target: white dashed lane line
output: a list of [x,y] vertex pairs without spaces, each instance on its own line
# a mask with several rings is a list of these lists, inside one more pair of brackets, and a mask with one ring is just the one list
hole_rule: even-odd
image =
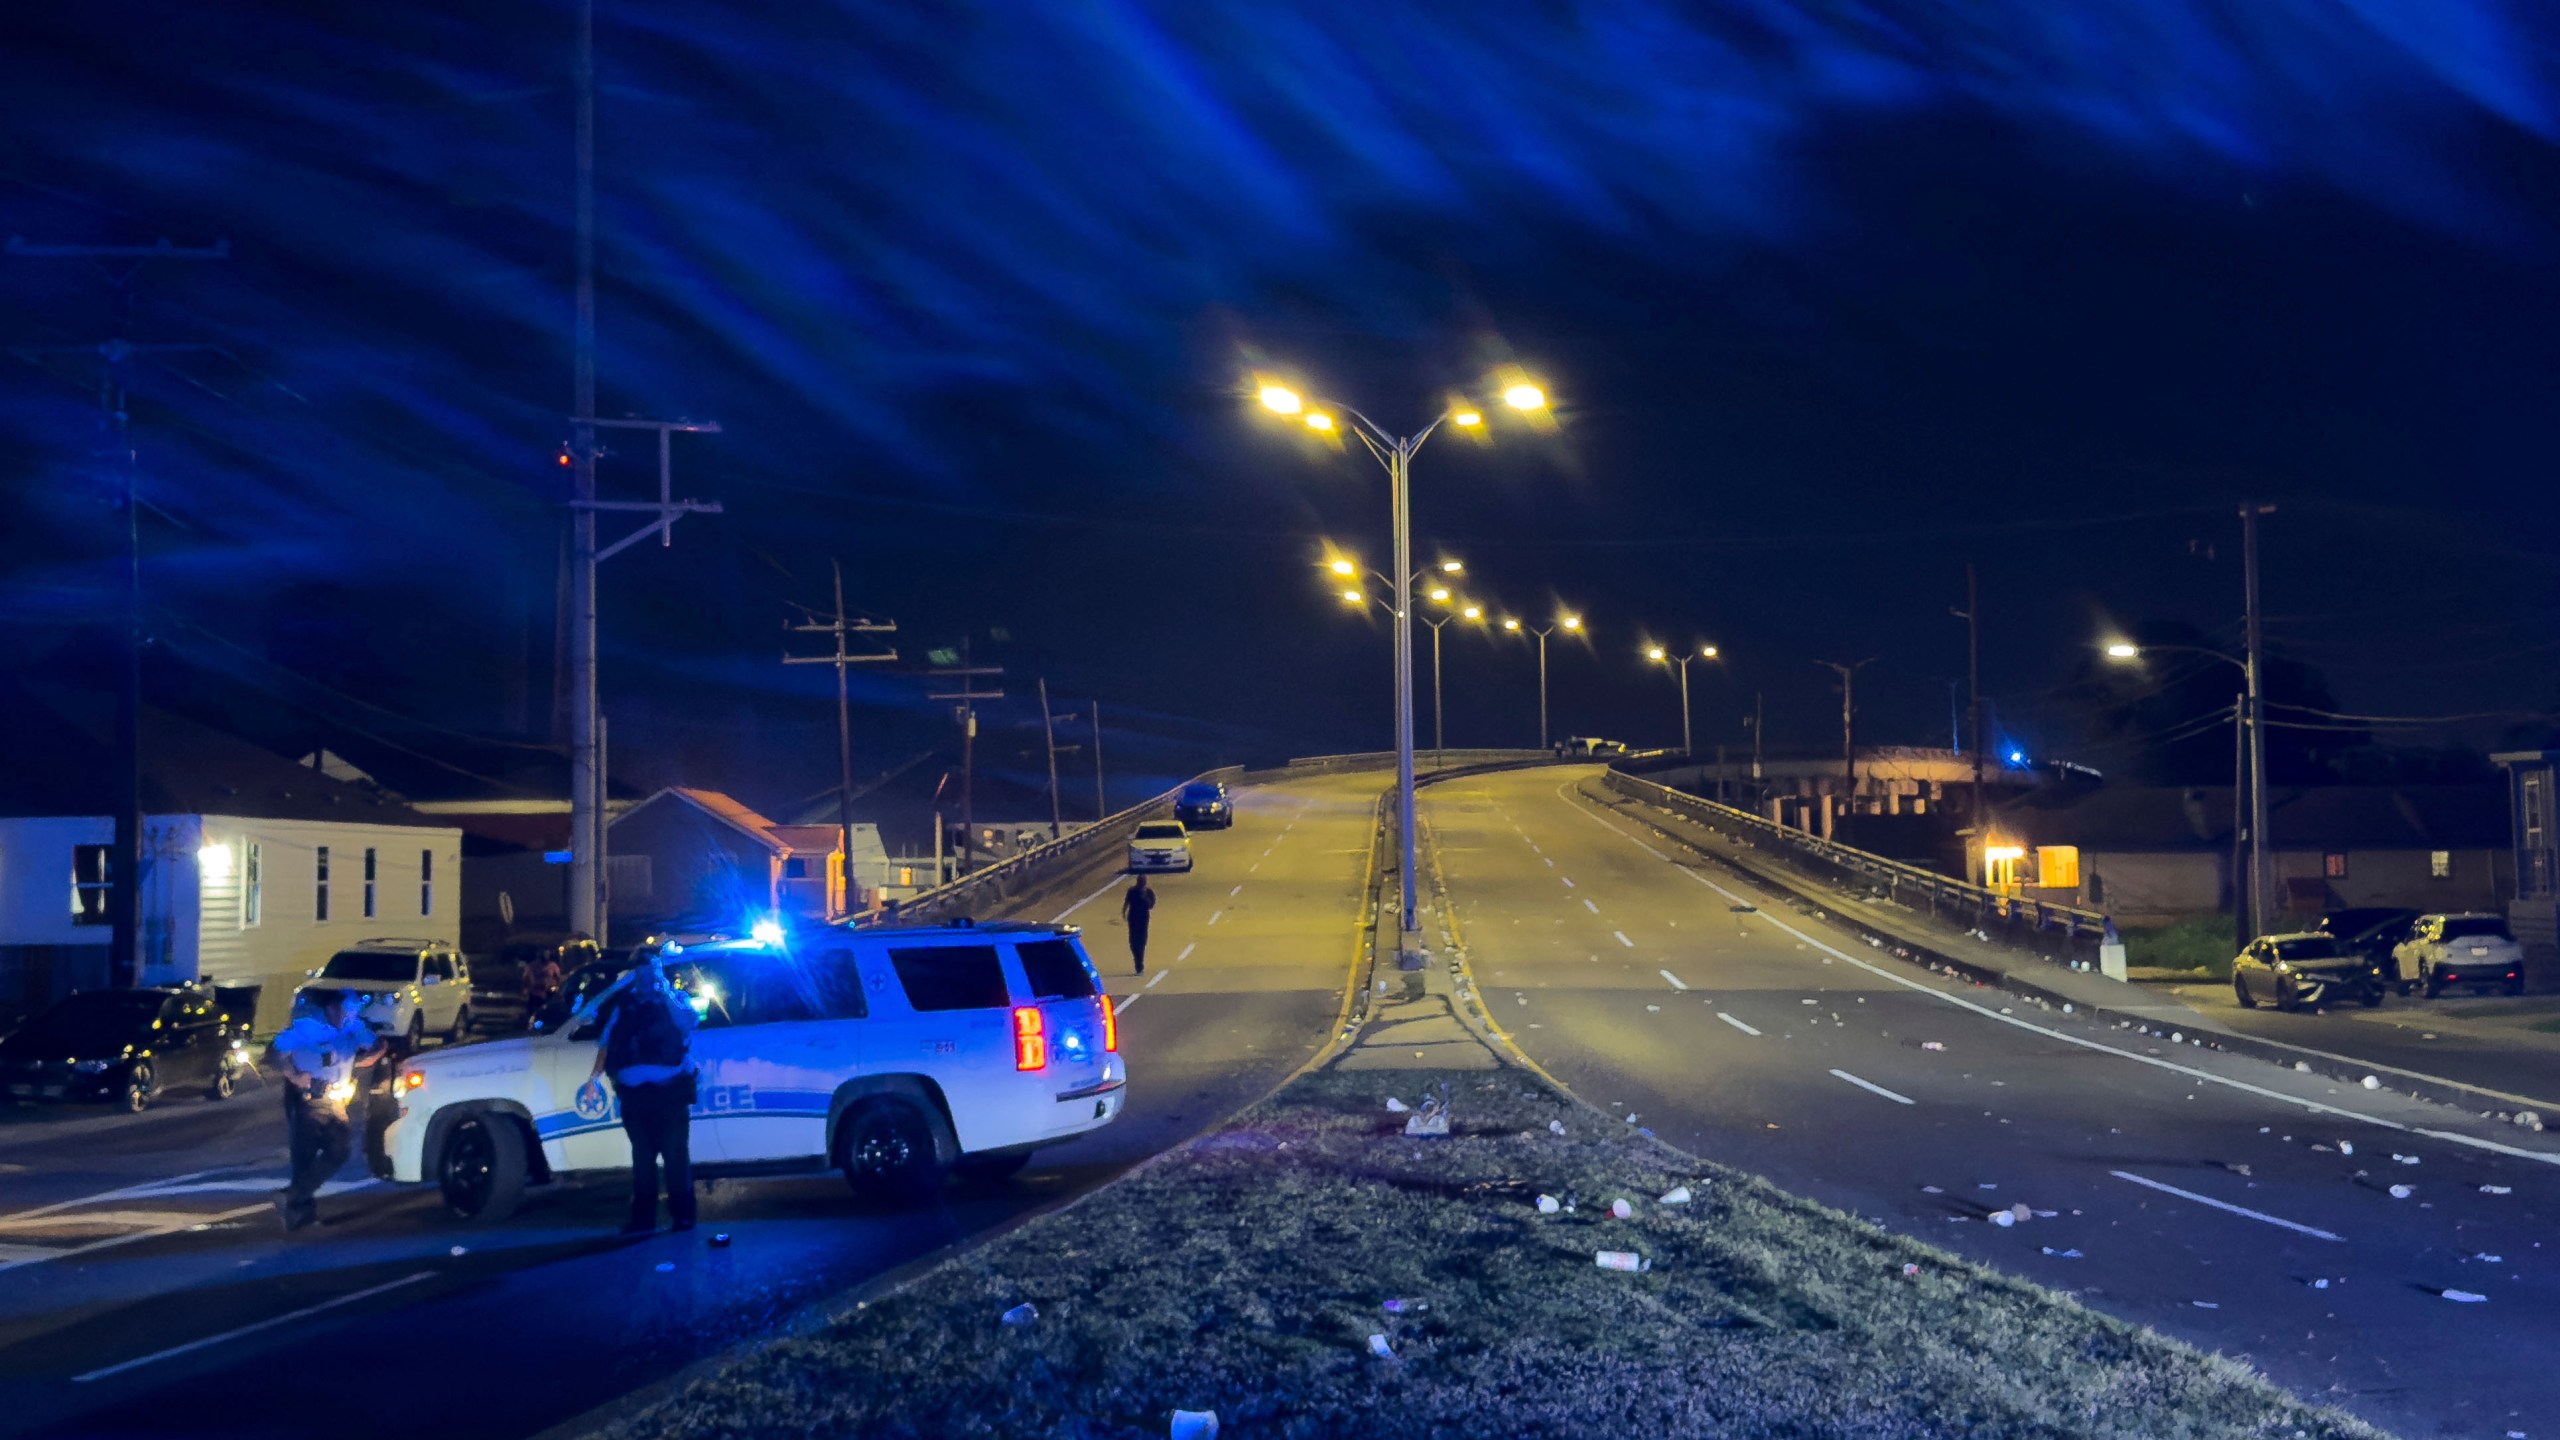
[[1575,888],[1575,882],[1569,877],[1559,877],[1567,888]]
[[1223,911],[1213,911],[1206,921],[1207,925],[1214,926],[1222,915]]
[[1599,913],[1598,907],[1593,901],[1586,897],[1582,902],[1590,912],[1595,915]]
[[359,1291],[127,1361],[74,1376],[73,1383],[88,1383],[219,1344],[231,1339],[265,1330],[433,1278],[433,1272],[418,1272]]
[[1196,948],[1196,941],[1186,945],[1176,958],[1177,962],[1188,959]]
[[1657,971],[1676,991],[1686,991],[1690,988],[1678,977],[1666,969]]
[[1145,989],[1152,989],[1165,978],[1169,971],[1161,970],[1155,976],[1146,982]]
[[2328,1231],[2294,1222],[2138,1176],[2122,1170],[2108,1172],[2116,1178],[2227,1212],[2266,1223],[2310,1237],[2335,1242],[2343,1242],[2345,1237]]
[[1231,898],[1240,895],[1242,886],[1239,884],[1230,889]]
[[[1634,942],[1624,935],[1623,931],[1613,931],[1615,938],[1624,946],[1628,948],[1634,948]],[[1596,914],[1596,906],[1593,910]]]
[[1759,1036],[1762,1032],[1726,1011],[1719,1010],[1714,1013],[1720,1020],[1750,1036]]
[[1911,1098],[1889,1090],[1841,1069],[1834,1068],[1827,1072],[1834,1077],[1882,1097],[1904,1105],[1916,1104]]

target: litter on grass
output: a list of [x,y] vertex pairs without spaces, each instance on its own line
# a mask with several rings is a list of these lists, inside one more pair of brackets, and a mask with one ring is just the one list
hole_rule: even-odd
[[2380,1083],[2377,1076],[2367,1074],[2360,1083],[2363,1088],[2369,1091],[2378,1090]]
[[2085,1258],[2082,1252],[2075,1248],[2059,1249],[2049,1247],[2042,1247],[2042,1253],[2048,1256],[2073,1259]]
[[2353,1142],[2341,1140],[2337,1147],[2338,1153],[2349,1156],[2354,1154]]
[[1176,1409],[1172,1413],[1168,1440],[1215,1440],[1219,1433],[1219,1421],[1216,1411],[1193,1411]]
[[1411,1108],[1399,1098],[1390,1096],[1385,1102],[1385,1109],[1390,1113],[1406,1113]]
[[1380,1358],[1391,1359],[1396,1358],[1389,1342],[1383,1334],[1372,1333],[1368,1338],[1368,1348],[1371,1354]]
[[1932,1051],[1943,1052],[1946,1047],[1942,1042],[1934,1041],[1922,1042],[1921,1048],[1925,1051]]
[[1550,1120],[1548,1127],[1551,1133],[1561,1136],[1567,1132],[1560,1120]]
[[2017,1222],[2017,1218],[2010,1210],[1992,1211],[1987,1217],[1994,1225],[2003,1228],[2013,1227]]
[[1611,1201],[1610,1212],[1613,1219],[1624,1220],[1631,1219],[1634,1212],[1631,1203],[1622,1198]]
[[1537,1196],[1536,1207],[1540,1214],[1557,1214],[1561,1209],[1561,1203],[1555,1196],[1544,1194]]
[[1595,1263],[1601,1268],[1625,1272],[1642,1272],[1651,1269],[1651,1262],[1634,1252],[1612,1251],[1597,1251],[1595,1255]]
[[1038,1319],[1038,1312],[1035,1305],[1029,1302],[1025,1302],[1005,1311],[1001,1317],[1002,1324],[1018,1328],[1029,1326]]
[[716,1232],[709,1239],[708,1244],[714,1248],[726,1248],[732,1244],[732,1236],[727,1232]]
[[2420,1164],[2420,1158],[2412,1155],[2403,1155],[2395,1153],[2391,1157],[2395,1163],[2412,1166]]
[[1919,1264],[1912,1262],[1906,1262],[1902,1268],[1902,1274],[1907,1278],[1916,1278],[1920,1272]]
[[2389,1187],[2388,1193],[2395,1199],[2409,1199],[2414,1193],[2413,1187],[2405,1184],[2395,1184]]
[[1690,1203],[1693,1197],[1690,1187],[1685,1184],[1674,1187],[1659,1197],[1659,1203],[1666,1205],[1680,1205]]
[[2442,1298],[2457,1303],[2484,1303],[2488,1297],[2483,1294],[2455,1289],[2447,1289],[2440,1292]]
[[2190,1302],[2196,1308],[2214,1310],[2221,1308],[2219,1302],[2210,1302],[2198,1300]]
[[2505,1195],[2511,1193],[2511,1187],[2502,1185],[2484,1184],[2479,1187],[2480,1193],[2495,1195]]
[[1416,1313],[1429,1309],[1428,1302],[1424,1300],[1396,1298],[1383,1302],[1381,1309],[1390,1314],[1405,1314]]

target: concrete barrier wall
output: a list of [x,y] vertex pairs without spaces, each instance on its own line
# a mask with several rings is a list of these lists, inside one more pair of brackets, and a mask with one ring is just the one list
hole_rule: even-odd
[[[902,902],[893,911],[898,922],[945,921],[963,916],[982,917],[1015,899],[1048,886],[1065,873],[1087,862],[1098,849],[1123,849],[1139,822],[1168,816],[1183,786],[1201,781],[1236,782],[1244,774],[1240,766],[1208,771],[1095,823]],[[876,920],[893,918],[886,910]]]

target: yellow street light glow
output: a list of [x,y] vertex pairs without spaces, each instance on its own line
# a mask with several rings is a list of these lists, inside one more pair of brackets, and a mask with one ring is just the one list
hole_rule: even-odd
[[1329,567],[1332,573],[1338,576],[1348,577],[1353,575],[1356,570],[1355,564],[1351,560],[1338,558],[1331,562]]
[[1463,573],[1463,562],[1453,559],[1441,562],[1440,568],[1444,573],[1453,574]]
[[1433,587],[1428,593],[1428,598],[1435,602],[1446,603],[1450,598],[1451,592],[1445,587]]
[[2130,643],[2117,642],[2105,646],[2105,653],[2108,657],[2116,659],[2138,659],[2141,653],[2139,647]]
[[1319,431],[1330,431],[1335,424],[1331,416],[1321,413],[1310,413],[1305,416],[1305,423],[1309,428]]
[[1462,609],[1462,617],[1469,620],[1476,620],[1482,617],[1481,606],[1469,605]]
[[1259,391],[1259,398],[1265,407],[1279,414],[1295,414],[1300,412],[1303,406],[1302,398],[1291,390],[1278,386],[1266,386]]
[[1561,623],[1563,628],[1569,631],[1580,630],[1582,623],[1581,617],[1577,615],[1569,615],[1562,618]]
[[1472,410],[1466,410],[1455,413],[1451,418],[1453,423],[1462,427],[1473,427],[1481,425],[1483,418],[1480,412]]
[[1545,407],[1548,399],[1542,389],[1534,384],[1520,383],[1508,387],[1504,392],[1504,401],[1513,408],[1524,411],[1537,410]]
[[1717,659],[1720,653],[1717,647],[1710,645],[1702,647],[1699,655],[1704,659]]
[[1506,631],[1515,632],[1521,630],[1520,622],[1515,618],[1506,617],[1501,622],[1502,626]]
[[1659,662],[1667,660],[1667,653],[1663,647],[1655,646],[1648,648],[1646,653],[1648,658],[1653,661]]
[[1362,591],[1355,589],[1347,589],[1340,592],[1340,598],[1345,602],[1351,604],[1361,604],[1365,598]]

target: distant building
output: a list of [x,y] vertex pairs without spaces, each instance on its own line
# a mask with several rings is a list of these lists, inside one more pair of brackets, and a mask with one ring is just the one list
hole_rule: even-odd
[[724,793],[672,786],[637,802],[611,820],[606,843],[610,916],[618,937],[675,925],[736,929],[771,914],[823,919],[869,908],[890,866],[875,825],[855,824],[853,864],[848,868],[838,826],[778,824]]
[[[2234,793],[2230,787],[2056,787],[2019,798],[1995,810],[1990,835],[1967,838],[1969,879],[2103,911],[2124,925],[2162,923],[2235,909]],[[2270,791],[2271,870],[2280,914],[2305,921],[2334,908],[2400,905],[2421,910],[2495,910],[2516,890],[2504,797],[2495,786],[2278,787]]]
[[[257,1024],[271,1031],[286,1018],[294,985],[338,948],[370,936],[399,935],[453,940],[462,887],[461,834],[367,788],[291,762],[224,733],[148,709],[141,730],[143,812],[138,940],[142,984],[195,980],[262,987]],[[9,712],[13,763],[0,773],[0,1004],[32,1010],[76,989],[108,987],[112,840],[111,717],[104,703],[19,689],[0,699]]]
[[2490,757],[2507,770],[2511,851],[2515,877],[2514,895],[2508,906],[2510,927],[2526,953],[2528,988],[2541,992],[2560,987],[2560,828],[2555,828],[2555,801],[2560,801],[2560,750],[2501,753]]

